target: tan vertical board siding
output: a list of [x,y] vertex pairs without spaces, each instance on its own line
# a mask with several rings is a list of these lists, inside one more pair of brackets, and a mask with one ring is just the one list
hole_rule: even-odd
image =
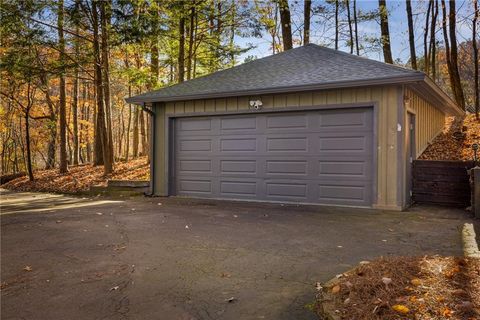
[[165,111],[167,114],[171,114],[175,112],[175,102],[169,102],[165,104]]
[[224,98],[218,98],[220,99],[215,99],[215,111],[220,112],[226,111],[226,99]]
[[430,103],[416,94],[415,92],[407,88],[405,90],[405,96],[408,102],[406,104],[408,109],[415,111],[416,131],[415,143],[416,145],[416,155],[418,158],[428,145],[442,130],[445,124],[445,114],[440,110],[436,108]]
[[228,97],[226,101],[227,111],[237,111],[238,109],[237,101],[237,97],[229,98]]
[[[396,86],[381,87],[346,89],[293,93],[295,94],[280,94],[264,95],[260,98],[263,103],[263,109],[278,109],[288,107],[334,105],[354,103],[376,103],[378,109],[377,120],[377,198],[376,207],[398,209],[397,202],[397,157],[398,149],[397,140],[397,123],[398,91]],[[248,100],[258,97],[232,97],[234,98],[215,99],[214,108],[216,112],[248,110]],[[202,102],[187,101],[183,104],[178,104],[184,108],[177,107],[178,101],[173,109],[169,106],[168,111],[170,115],[197,112],[202,113],[201,105],[205,112],[212,112],[212,100],[201,100]],[[164,141],[164,131],[157,128],[157,141]],[[164,169],[164,162],[156,167],[158,178]],[[165,152],[165,149],[156,149],[160,152]],[[166,177],[162,177],[161,181],[165,182]],[[159,122],[161,115],[156,115]]]
[[245,110],[249,109],[249,100],[251,100],[247,97],[238,97],[237,102],[237,106],[238,110]]

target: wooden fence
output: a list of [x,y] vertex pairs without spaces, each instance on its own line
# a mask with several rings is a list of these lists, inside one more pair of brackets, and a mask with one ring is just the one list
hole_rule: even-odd
[[413,178],[412,201],[416,203],[434,204],[461,207],[466,207],[470,206],[471,193],[468,170],[475,166],[473,161],[442,161],[420,160],[413,161],[413,168],[412,172]]

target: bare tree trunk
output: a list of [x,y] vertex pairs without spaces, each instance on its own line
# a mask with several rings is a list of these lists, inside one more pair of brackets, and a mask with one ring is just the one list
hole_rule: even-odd
[[431,70],[432,77],[435,81],[436,75],[436,25],[438,13],[438,0],[435,0],[435,8],[433,7],[434,5],[432,4],[432,18],[430,30],[430,39],[429,56],[431,60],[430,66]]
[[59,169],[60,173],[66,173],[68,170],[67,162],[66,139],[66,95],[65,72],[65,68],[63,65],[66,59],[65,56],[65,42],[63,29],[64,9],[64,4],[63,0],[59,0],[58,3],[58,21],[57,19],[58,33],[59,48],[60,54],[59,56],[60,60],[61,70],[59,82],[59,111],[60,133],[60,158]]
[[111,107],[110,83],[109,72],[109,32],[111,16],[110,12],[111,8],[110,0],[103,0],[100,5],[101,33],[101,49],[103,73],[103,87],[104,103],[106,119],[107,143],[109,164],[107,165],[111,167],[112,172],[113,170],[114,158],[113,137]]
[[311,0],[304,0],[304,33],[303,37],[304,37],[303,41],[304,45],[310,43],[310,28],[311,8]]
[[30,181],[34,181],[33,169],[32,167],[31,146],[30,132],[29,119],[30,107],[28,107],[25,114],[25,131],[26,147],[26,151],[27,157],[26,162],[27,170],[29,178]]
[[150,69],[150,74],[151,72],[150,79],[148,89],[151,90],[155,89],[158,85],[159,79],[159,40],[159,29],[160,21],[159,17],[161,13],[157,10],[154,14],[155,15],[154,19],[155,27],[155,32],[151,41],[151,46]]
[[[128,162],[129,158],[130,146],[130,132],[131,126],[132,110],[132,106],[130,103],[128,106],[128,122],[126,136],[125,158],[125,162]],[[128,53],[127,51],[125,58],[125,66],[128,70],[129,66],[129,60]],[[128,88],[128,96],[131,97],[132,93],[132,88],[130,83],[130,79],[128,79],[129,83]]]
[[359,44],[358,27],[357,11],[357,7],[356,0],[353,0],[354,21],[355,33],[355,40],[356,54],[359,55]]
[[409,42],[410,50],[410,55],[411,65],[414,70],[417,70],[417,65],[416,50],[415,45],[414,28],[412,11],[411,4],[411,0],[406,0],[407,19],[408,21]]
[[[73,164],[78,166],[79,162],[79,146],[78,123],[78,103],[79,87],[78,68],[76,68],[74,76],[73,95],[72,109],[73,131]],[[78,53],[78,43],[76,46],[76,50]]]
[[430,61],[428,46],[428,35],[429,31],[430,15],[431,11],[433,11],[433,0],[429,0],[426,16],[424,32],[424,70],[427,75],[429,74],[430,70],[430,65],[429,67]]
[[147,154],[148,153],[148,149],[146,131],[146,125],[144,116],[144,112],[140,110],[139,116],[140,120],[140,131],[142,148],[141,155],[143,156]]
[[292,38],[291,25],[291,17],[288,2],[288,0],[278,0],[280,12],[281,27],[282,31],[283,49],[285,51],[293,48]]
[[[235,41],[235,29],[236,25],[235,23],[235,19],[237,12],[235,0],[232,0],[231,4],[232,8],[232,18],[230,32],[229,46],[231,51],[230,53],[231,67],[235,66],[235,53],[234,49]],[[195,25],[195,32],[196,34],[197,27],[197,23]],[[197,16],[195,19],[196,23],[197,21]],[[195,79],[195,74],[194,77]]]
[[189,21],[190,21],[189,28],[189,41],[188,48],[187,69],[187,80],[191,80],[192,69],[193,49],[195,41],[195,14],[196,16],[195,7],[195,2],[194,0],[191,6]]
[[339,0],[335,0],[335,50],[338,50],[339,48],[338,43],[339,45]]
[[178,82],[180,83],[184,81],[185,75],[185,64],[184,66],[185,60],[185,18],[183,15],[183,4],[180,5],[182,5],[182,9],[181,16],[179,22],[179,41],[178,62]]
[[445,50],[445,54],[448,71],[451,89],[453,94],[456,100],[457,95],[453,76],[451,57],[450,46],[448,35],[447,26],[447,20],[446,7],[445,0],[442,0],[442,11],[443,15],[442,22],[442,26],[444,38]]
[[[132,105],[130,104],[127,106],[129,107],[128,118],[126,134],[126,138],[125,157],[125,162],[128,162],[129,158],[130,146],[130,133],[131,127],[132,109]],[[129,97],[131,94],[131,86],[129,86]]]
[[393,63],[392,53],[391,51],[390,38],[388,20],[388,11],[386,5],[386,0],[379,0],[379,7],[381,23],[380,25],[381,27],[381,41],[383,49],[384,59],[386,63],[394,64]]
[[[92,0],[92,11],[93,33],[93,41],[95,64],[96,99],[97,103],[97,130],[96,134],[100,143],[104,167],[104,175],[109,175],[112,171],[112,163],[110,162],[110,158],[107,132],[105,124],[104,102],[103,91],[103,79],[102,75],[99,38],[98,29],[98,23],[97,0]],[[99,158],[99,154],[96,155],[97,163]]]
[[465,109],[465,100],[462,86],[460,76],[458,65],[458,54],[456,34],[456,7],[455,0],[449,0],[449,28],[451,52],[451,60],[454,82],[456,89],[456,101],[459,106],[463,109]]
[[347,19],[349,30],[349,38],[350,54],[353,54],[354,48],[354,42],[353,35],[352,22],[350,10],[350,1],[348,0],[346,0],[345,3],[347,10]]
[[472,45],[474,65],[474,90],[475,102],[474,100],[476,119],[480,120],[479,114],[480,110],[479,103],[480,105],[479,96],[480,85],[479,80],[479,58],[477,42],[477,25],[478,19],[480,15],[480,11],[478,7],[478,0],[473,0],[474,10],[474,17],[472,21]]
[[133,157],[135,160],[138,156],[139,138],[139,130],[138,126],[139,120],[139,112],[138,107],[135,106],[134,108],[133,127]]

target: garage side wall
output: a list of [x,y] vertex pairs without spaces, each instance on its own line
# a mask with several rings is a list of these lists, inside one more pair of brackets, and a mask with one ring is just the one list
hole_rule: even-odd
[[156,144],[158,148],[156,152],[158,160],[156,162],[156,195],[168,195],[168,178],[165,164],[167,151],[166,137],[167,133],[166,122],[168,117],[190,114],[239,112],[249,110],[249,100],[261,99],[263,103],[262,110],[277,110],[285,108],[338,105],[342,104],[363,103],[367,106],[375,104],[378,112],[375,116],[377,128],[377,169],[376,176],[377,182],[375,207],[393,209],[400,209],[397,178],[399,177],[398,168],[398,153],[399,143],[397,127],[398,119],[399,94],[401,93],[397,86],[330,90],[306,92],[245,97],[238,97],[172,102],[165,103],[164,107],[160,104],[156,105],[157,131]]
[[429,143],[443,130],[445,123],[445,114],[424,99],[408,88],[405,88],[405,104],[407,111],[412,111],[415,113],[416,129],[415,127],[416,137],[415,141],[416,149],[416,157],[420,156],[422,152],[426,149]]

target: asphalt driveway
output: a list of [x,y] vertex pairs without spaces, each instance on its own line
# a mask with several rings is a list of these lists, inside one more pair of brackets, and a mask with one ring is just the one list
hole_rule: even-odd
[[365,260],[384,255],[422,255],[427,254],[462,255],[460,229],[464,222],[472,222],[467,213],[457,210],[419,207],[403,213],[357,209],[197,200],[174,198],[138,198],[119,200],[74,198],[62,196],[25,193],[12,194],[3,190],[1,194],[2,213],[1,220],[1,319],[286,319],[315,319],[315,315],[308,310],[308,304],[314,300],[316,282],[323,282]]

